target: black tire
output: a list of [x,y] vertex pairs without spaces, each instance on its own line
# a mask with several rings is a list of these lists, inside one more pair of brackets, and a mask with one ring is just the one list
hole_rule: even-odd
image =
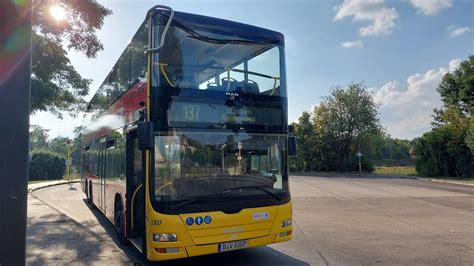
[[125,245],[129,244],[128,240],[125,236],[125,231],[124,214],[122,205],[120,201],[116,200],[115,204],[114,215],[114,224],[117,237],[118,240],[120,244]]
[[88,183],[86,179],[84,187],[84,191],[86,195],[87,203],[89,203],[89,192]]
[[91,208],[94,209],[96,208],[94,203],[93,200],[93,193],[92,186],[91,182],[89,182],[88,189],[88,202]]

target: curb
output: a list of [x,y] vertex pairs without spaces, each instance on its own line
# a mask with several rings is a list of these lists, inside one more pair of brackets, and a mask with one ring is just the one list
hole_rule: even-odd
[[429,181],[434,182],[441,183],[452,184],[461,185],[470,186],[474,186],[474,182],[473,184],[469,183],[465,183],[461,181],[457,181],[447,180],[440,179],[422,178],[416,178],[419,180]]
[[30,194],[35,191],[41,189],[49,187],[61,185],[73,183],[77,183],[81,181],[78,179],[72,179],[74,180],[69,180],[59,181],[55,183],[51,183],[43,185],[44,186],[40,186],[33,188],[28,188],[28,193]]
[[337,176],[344,175],[345,174],[347,178],[360,178],[358,177],[367,178],[399,178],[404,179],[419,180],[433,182],[460,185],[469,186],[473,187],[474,183],[468,183],[460,181],[454,180],[436,179],[420,177],[410,175],[406,174],[378,174],[370,173],[372,174],[364,173],[360,174],[351,172],[344,173],[332,172],[295,172],[288,174],[291,176],[296,176],[294,177],[303,176],[310,176],[329,177],[329,178]]

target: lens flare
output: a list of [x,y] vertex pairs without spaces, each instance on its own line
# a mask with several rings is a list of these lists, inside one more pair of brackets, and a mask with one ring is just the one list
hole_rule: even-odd
[[66,11],[60,6],[55,5],[55,6],[50,7],[49,11],[51,16],[57,21],[61,21],[65,19],[66,17]]

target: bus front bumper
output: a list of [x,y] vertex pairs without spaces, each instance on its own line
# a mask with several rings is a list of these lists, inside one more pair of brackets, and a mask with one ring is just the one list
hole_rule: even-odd
[[[200,245],[195,245],[183,247],[173,248],[154,248],[146,253],[149,261],[159,261],[168,260],[191,257],[210,254],[221,253],[218,249],[219,243],[212,244]],[[287,230],[282,232],[278,234],[271,234],[263,237],[248,239],[248,246],[244,248],[250,248],[254,247],[267,245],[291,240],[292,236],[292,228],[288,228]],[[239,250],[237,249],[233,249],[228,251]]]

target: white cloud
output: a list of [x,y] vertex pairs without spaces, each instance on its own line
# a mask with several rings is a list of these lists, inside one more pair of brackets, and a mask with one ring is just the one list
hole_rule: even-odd
[[453,25],[452,25],[447,28],[447,29],[449,32],[450,37],[453,37],[451,38],[457,37],[463,34],[471,31],[472,29],[469,27],[457,27]]
[[440,12],[441,10],[449,8],[453,6],[453,0],[410,0],[411,4],[417,9],[418,9],[417,13],[425,15],[434,15]]
[[363,48],[364,46],[362,41],[358,40],[359,41],[350,41],[341,43],[341,46],[345,48]]
[[373,23],[365,27],[361,27],[359,30],[359,34],[363,36],[377,36],[389,34],[395,24],[395,20],[399,17],[397,11],[392,7],[390,8],[386,6],[384,0],[345,0],[340,6],[336,6],[335,9],[337,12],[334,18],[335,21],[341,20],[347,17],[353,17],[353,21],[368,21]]
[[450,62],[448,67],[442,67],[435,69],[431,69],[424,73],[417,73],[408,77],[406,86],[397,81],[390,81],[380,88],[371,88],[374,98],[380,105],[380,110],[382,123],[388,128],[388,132],[393,136],[400,138],[406,138],[411,139],[418,136],[427,131],[429,131],[432,120],[433,109],[442,105],[439,94],[436,89],[443,75],[456,69],[461,64],[461,59],[455,59]]

